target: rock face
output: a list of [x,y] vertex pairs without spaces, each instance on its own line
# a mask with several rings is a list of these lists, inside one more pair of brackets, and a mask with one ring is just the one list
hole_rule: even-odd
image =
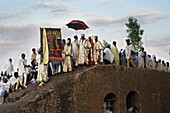
[[[17,100],[12,98],[12,96],[9,96],[4,104],[0,106],[0,112],[26,112],[31,113],[35,112],[44,113],[104,113],[103,106],[104,102],[110,97],[114,97],[115,98],[110,98],[112,102],[111,101],[112,110],[116,113],[126,113],[128,108],[131,106],[136,106],[138,109],[138,113],[170,113],[170,74],[163,72],[159,72],[155,70],[139,69],[126,69],[123,67],[116,67],[109,65],[99,66],[93,67],[83,70],[78,70],[74,72],[62,75],[52,77],[50,81],[42,88],[36,88],[32,91],[28,92]],[[115,96],[109,96],[113,94]]]

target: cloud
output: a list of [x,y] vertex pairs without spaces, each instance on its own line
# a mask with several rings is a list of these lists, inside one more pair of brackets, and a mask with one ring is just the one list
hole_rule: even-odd
[[146,50],[149,54],[153,54],[157,56],[158,60],[160,58],[165,60],[166,61],[170,61],[169,53],[170,49],[170,35],[165,35],[161,34],[159,35],[155,34],[157,35],[153,34],[148,34],[143,38],[144,44],[144,46]]
[[99,0],[99,2],[98,0],[99,4],[106,5],[116,5],[125,4],[127,2],[124,0]]
[[21,10],[8,11],[4,11],[0,12],[0,20],[13,19],[18,19],[25,18],[31,16],[30,12],[31,11],[26,8],[24,8]]
[[15,69],[17,66],[17,62],[22,52],[26,53],[26,55],[29,62],[30,54],[32,47],[36,47],[36,49],[39,45],[39,27],[35,24],[28,24],[18,25],[10,24],[8,25],[0,25],[0,49],[1,47],[0,52],[1,54],[0,63],[1,61],[0,68],[1,71],[2,67],[4,64],[8,59],[9,58],[13,58],[14,63],[15,65]]
[[35,4],[32,6],[32,7],[36,9],[47,9],[51,11],[49,12],[53,14],[53,13],[57,14],[55,13],[61,13],[68,12],[72,9],[70,5],[65,2],[57,3],[53,2],[41,1],[37,1],[33,3]]
[[48,2],[44,1],[35,1],[37,2],[33,2],[35,3],[34,7],[39,8],[59,8],[60,9],[64,7],[64,8],[68,7],[68,4],[64,3],[65,2],[61,3]]
[[[24,18],[24,19],[32,16],[37,15],[37,11],[39,13],[46,13],[48,15],[52,14],[51,15],[53,16],[57,14],[61,14],[60,15],[63,13],[64,15],[68,14],[69,11],[73,9],[74,8],[70,8],[72,7],[66,3],[62,2],[62,3],[49,2],[43,1],[37,1],[32,3],[34,4],[29,5],[31,6],[16,8],[15,10],[5,11],[1,11],[0,14],[0,20],[15,19],[20,20]],[[46,9],[45,11],[42,9]]]
[[102,16],[98,17],[88,18],[87,20],[89,23],[94,25],[95,26],[111,27],[117,25],[121,26],[124,25],[125,25],[125,24],[128,20],[128,18],[133,16],[134,17],[138,19],[136,20],[138,20],[140,24],[149,24],[161,21],[161,20],[168,19],[170,18],[170,12],[166,12],[166,13],[158,11],[148,10],[143,10],[141,11],[134,11],[129,13],[125,16],[115,19],[114,19],[110,17],[100,17]]

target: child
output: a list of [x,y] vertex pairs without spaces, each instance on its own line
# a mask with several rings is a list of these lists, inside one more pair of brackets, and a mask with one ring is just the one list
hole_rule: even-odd
[[33,61],[37,64],[36,60],[37,52],[36,54],[36,49],[34,48],[33,47],[32,52],[33,52],[31,56],[31,63]]
[[20,77],[18,76],[18,72],[16,72],[15,71],[14,76],[13,75],[10,79],[11,84],[11,88],[13,92],[16,91],[18,91],[18,88],[20,84]]

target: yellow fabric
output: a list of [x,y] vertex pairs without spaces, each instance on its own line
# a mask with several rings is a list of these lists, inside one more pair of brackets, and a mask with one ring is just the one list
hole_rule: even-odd
[[111,52],[112,52],[114,56],[114,60],[116,65],[119,65],[119,55],[117,47],[113,45],[111,48]]
[[43,40],[43,64],[48,64],[49,60],[49,55],[48,44],[47,40],[46,31],[44,27],[43,29],[43,38],[42,36]]

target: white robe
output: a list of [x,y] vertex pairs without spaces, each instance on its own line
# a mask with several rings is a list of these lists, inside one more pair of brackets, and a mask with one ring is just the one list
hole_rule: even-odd
[[23,73],[26,73],[26,67],[25,69],[24,64],[27,65],[27,60],[26,59],[22,59],[22,58],[18,60],[18,64],[19,74],[20,77]]
[[100,41],[96,41],[98,42],[95,42],[94,47],[94,61],[96,65],[97,63],[98,57],[99,55],[100,63],[103,63],[103,52],[104,48],[101,42]]
[[12,63],[8,60],[8,61],[4,66],[2,72],[3,70],[3,74],[6,72],[7,75],[13,75],[14,73],[14,68]]
[[72,59],[75,61],[76,61],[78,54],[78,40],[74,40],[72,43],[73,55]]
[[167,67],[168,73],[170,73],[170,67]]
[[77,61],[76,65],[80,64],[83,65],[84,63],[88,64],[88,58],[86,49],[87,45],[87,40],[86,39],[82,40],[82,38],[79,42],[79,50],[78,54]]
[[5,89],[5,85],[4,87],[1,80],[0,94],[0,106],[4,101]]
[[158,71],[162,71],[163,69],[163,64],[159,63],[158,64],[157,69]]
[[127,60],[130,59],[131,53],[131,51],[134,51],[135,53],[135,49],[133,45],[131,43],[130,45],[126,45],[125,50],[125,52]]
[[152,69],[154,69],[155,71],[156,67],[156,63],[155,58],[154,60],[155,55],[152,55],[152,66],[153,64]]
[[111,50],[111,51],[113,54],[115,58],[114,59],[116,65],[119,65],[119,54],[118,50],[116,46],[112,45]]
[[41,81],[46,82],[47,82],[47,73],[48,75],[47,65],[45,65],[41,62],[40,58],[40,54],[38,54],[37,59],[38,65],[38,69],[37,82],[43,82]]
[[144,52],[140,51],[138,55],[138,68],[144,68]]
[[2,80],[1,82],[0,93],[0,103],[1,105],[4,101],[5,92],[6,90],[9,94],[10,85],[10,82],[9,81],[6,83],[5,84]]
[[152,69],[153,65],[152,63],[152,59],[150,58],[148,58],[146,64],[147,62],[147,67],[148,69]]
[[[23,58],[19,59],[19,61],[18,61],[18,69],[19,69],[18,75],[19,74],[20,78],[21,78],[20,84],[23,86],[23,85],[26,86],[26,83],[27,83],[27,70],[26,67],[24,67],[24,65],[27,65],[27,60],[26,59],[22,59]],[[24,83],[24,84],[23,84]]]
[[72,66],[71,60],[71,56],[73,56],[73,54],[72,45],[68,45],[70,46],[66,45],[64,48],[65,57],[64,60],[63,68],[63,72],[67,72],[68,68],[70,72],[71,70],[72,72],[72,67],[71,64]]
[[104,51],[105,55],[106,54],[103,59],[105,59],[109,61],[111,62],[109,63],[113,63],[114,57],[114,56],[110,49],[108,48],[107,47]]

